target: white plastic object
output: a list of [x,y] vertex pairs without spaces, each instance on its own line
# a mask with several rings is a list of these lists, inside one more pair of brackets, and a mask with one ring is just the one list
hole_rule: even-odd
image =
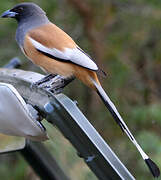
[[48,138],[47,134],[45,130],[41,124],[35,119],[32,116],[27,107],[27,105],[24,100],[18,92],[12,85],[4,83],[0,83],[0,133],[6,134],[7,135],[24,137],[32,140],[41,141],[47,140]]

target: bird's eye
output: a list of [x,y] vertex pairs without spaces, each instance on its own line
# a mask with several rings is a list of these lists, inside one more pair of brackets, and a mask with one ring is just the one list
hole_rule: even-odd
[[17,9],[20,13],[23,9],[23,7],[20,7]]
[[17,7],[11,10],[15,12],[18,13],[19,13],[23,11],[23,7]]

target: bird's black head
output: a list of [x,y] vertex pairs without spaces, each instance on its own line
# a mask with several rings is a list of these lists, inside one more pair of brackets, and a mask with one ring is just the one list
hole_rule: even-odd
[[21,3],[19,4],[18,4],[11,9],[4,12],[1,16],[3,18],[14,18],[18,20],[19,22],[22,19],[24,19],[28,17],[30,17],[34,15],[36,16],[45,15],[45,12],[37,5],[33,3]]

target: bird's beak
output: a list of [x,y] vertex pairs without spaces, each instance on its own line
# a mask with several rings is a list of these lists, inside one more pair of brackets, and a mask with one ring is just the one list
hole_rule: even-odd
[[9,18],[14,18],[18,13],[10,11],[11,10],[8,10],[3,13],[2,14],[0,17],[2,18],[6,18],[11,17]]

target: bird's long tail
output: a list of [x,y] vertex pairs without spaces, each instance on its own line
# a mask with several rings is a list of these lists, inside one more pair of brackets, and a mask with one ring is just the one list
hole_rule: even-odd
[[130,131],[120,115],[115,106],[110,99],[106,93],[101,86],[101,85],[96,82],[97,81],[92,80],[97,90],[97,92],[100,97],[105,105],[112,115],[118,125],[119,125],[123,132],[125,132],[128,137],[135,146],[139,152],[149,168],[151,172],[154,177],[159,177],[160,173],[160,171],[156,164],[152,161],[142,149],[135,139],[131,132]]

